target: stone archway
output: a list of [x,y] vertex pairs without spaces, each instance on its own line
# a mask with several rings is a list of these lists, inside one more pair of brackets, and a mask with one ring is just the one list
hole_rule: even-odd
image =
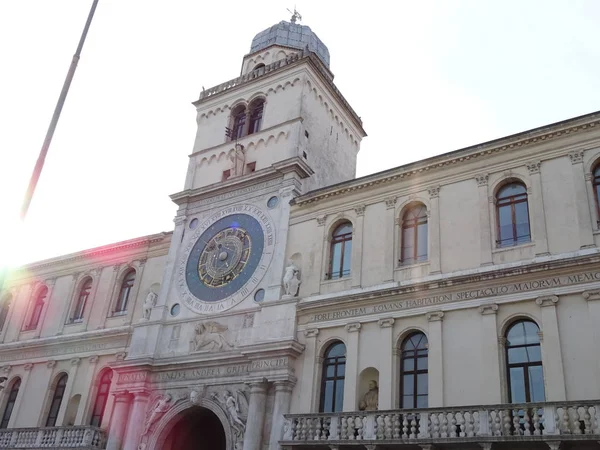
[[188,400],[178,404],[166,413],[157,423],[155,429],[143,447],[147,450],[186,450],[190,449],[205,450],[235,450],[235,441],[228,418],[218,404],[209,399],[202,399],[194,405]]

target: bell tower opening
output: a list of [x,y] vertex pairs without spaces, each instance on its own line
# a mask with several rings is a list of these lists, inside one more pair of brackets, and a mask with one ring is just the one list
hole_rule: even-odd
[[199,407],[194,407],[181,413],[181,418],[173,427],[167,436],[164,444],[163,449],[168,450],[226,450],[226,439],[224,430],[220,420],[213,412],[205,408]]

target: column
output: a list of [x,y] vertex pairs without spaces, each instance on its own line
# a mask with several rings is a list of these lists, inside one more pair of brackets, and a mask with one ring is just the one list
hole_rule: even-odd
[[[593,339],[592,348],[596,349],[600,348],[600,329],[598,325],[600,322],[600,290],[592,290],[583,292],[583,298],[587,301],[589,322],[588,322],[593,334]],[[593,354],[596,360],[596,376],[592,378],[595,380],[600,380],[600,356],[596,350]],[[600,394],[597,390],[596,393],[589,396],[596,399]]]
[[393,409],[396,396],[394,378],[394,372],[392,363],[394,350],[393,345],[393,330],[394,318],[385,318],[378,321],[380,329],[380,346],[377,348],[380,355],[379,367],[380,371],[379,382],[379,409],[384,410]]
[[585,174],[585,182],[587,194],[589,209],[592,213],[591,217],[592,223],[592,227],[594,231],[598,231],[600,228],[600,216],[598,216],[598,207],[596,203],[594,188],[592,181],[592,174],[593,173],[589,172]]
[[39,323],[35,330],[34,338],[39,338],[41,334],[42,328],[44,325],[47,312],[52,296],[56,280],[56,278],[52,278],[44,281],[44,283],[48,289],[48,290],[42,311],[40,317]]
[[261,439],[264,425],[267,387],[266,380],[259,382],[251,383],[250,397],[249,404],[248,416],[244,435],[243,450],[261,450]]
[[56,422],[58,426],[64,426],[64,420],[65,416],[71,396],[77,373],[81,360],[81,359],[77,357],[72,359],[71,360],[71,367],[68,374],[67,385],[66,383],[63,399],[61,403],[59,411]]
[[285,414],[289,413],[291,400],[292,387],[292,383],[288,381],[274,381],[275,393],[271,429],[269,449],[272,450],[279,450],[279,446],[278,441],[282,439],[283,435],[284,415]]
[[443,388],[444,379],[443,368],[442,322],[444,315],[443,311],[432,312],[427,314],[427,319],[429,323],[429,334],[428,338],[429,348],[429,359],[428,379],[429,387],[429,407],[440,407],[444,405]]
[[[327,216],[323,215],[316,218],[317,223],[317,227],[321,229],[322,239],[321,254],[319,259],[313,270],[315,278],[319,281],[315,291],[309,295],[318,295],[320,292],[320,286],[322,281],[326,279],[326,274],[329,270],[327,256],[330,250],[330,242],[328,233],[325,225]],[[317,228],[316,233],[320,233]]]
[[346,370],[344,384],[343,411],[348,412],[357,411],[357,405],[356,396],[358,381],[358,357],[359,335],[361,324],[359,323],[351,323],[346,325],[347,337],[346,360]]
[[109,428],[106,450],[121,450],[124,437],[125,430],[128,420],[131,401],[131,395],[128,391],[114,393],[115,398],[111,420]]
[[587,248],[594,247],[594,241],[591,215],[587,195],[586,184],[583,161],[583,150],[569,152],[569,157],[572,164],[572,169],[574,192],[574,202],[577,208],[578,229],[580,240],[580,248]]
[[385,241],[387,244],[384,249],[384,274],[383,281],[394,281],[394,270],[397,266],[397,262],[395,260],[395,251],[398,246],[398,241],[395,237],[394,234],[396,226],[395,223],[395,206],[397,202],[397,197],[392,197],[385,199],[386,206],[385,223]]
[[546,386],[546,401],[562,401],[566,400],[566,393],[563,364],[556,309],[556,304],[559,299],[557,296],[544,296],[536,298],[536,302],[541,308],[541,314],[543,330],[540,334],[544,377]]
[[98,359],[98,355],[93,355],[88,358],[88,368],[87,372],[85,386],[88,388],[83,390],[79,408],[76,415],[75,424],[73,425],[85,425],[86,415],[88,408],[88,404],[90,396],[93,392],[93,384],[96,366]]
[[430,208],[428,212],[429,244],[429,248],[430,274],[436,274],[441,272],[441,256],[440,233],[439,195],[440,186],[434,186],[436,187],[429,188],[428,191],[430,198]]
[[480,266],[493,265],[492,252],[492,242],[493,242],[490,218],[490,211],[488,197],[488,174],[481,174],[476,177],[478,187],[480,232]]
[[28,382],[33,366],[32,362],[24,365],[24,373],[15,403],[15,405],[11,414],[8,425],[8,428],[15,428],[16,423],[18,419],[18,414],[21,406],[23,402],[23,398],[27,390]]
[[61,335],[63,331],[69,315],[73,298],[74,292],[76,285],[76,283],[80,275],[81,274],[77,272],[72,274],[72,280],[68,295],[65,300],[61,318],[59,323],[59,327],[57,335]]
[[145,416],[150,393],[142,389],[141,391],[133,392],[133,403],[129,415],[128,426],[126,431],[126,435],[123,447],[124,450],[138,450],[138,441],[142,434]]
[[479,307],[479,311],[481,315],[480,341],[481,345],[481,367],[485,369],[485,373],[480,372],[480,392],[481,404],[497,404],[502,403],[501,390],[500,367],[499,363],[500,359],[497,332],[497,312],[499,308],[497,304],[487,304]]
[[351,269],[352,287],[360,287],[362,282],[362,272],[363,250],[364,219],[365,205],[359,205],[354,208],[356,215],[356,219],[354,223],[352,238],[352,250]]
[[308,329],[304,331],[305,340],[304,359],[303,363],[302,376],[299,380],[300,384],[299,388],[301,393],[305,393],[305,395],[300,395],[299,411],[314,412],[317,410],[318,380],[315,381],[316,375],[318,373],[316,365],[317,359],[317,337],[319,333],[319,329]]
[[528,191],[528,203],[530,210],[530,220],[533,225],[533,237],[535,244],[535,250],[536,256],[543,256],[549,254],[545,212],[543,202],[543,195],[540,169],[541,165],[541,161],[532,161],[526,164],[529,172],[531,181],[531,187]]

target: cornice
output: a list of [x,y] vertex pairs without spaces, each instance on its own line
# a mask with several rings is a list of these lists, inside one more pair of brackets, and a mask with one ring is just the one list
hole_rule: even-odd
[[361,190],[373,186],[385,184],[449,166],[469,161],[486,156],[520,149],[576,134],[600,128],[600,111],[577,117],[553,124],[512,135],[450,152],[352,180],[340,183],[310,192],[295,199],[292,204],[301,207],[331,197],[339,196]]

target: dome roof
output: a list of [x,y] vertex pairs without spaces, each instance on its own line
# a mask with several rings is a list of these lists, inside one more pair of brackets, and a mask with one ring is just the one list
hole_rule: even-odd
[[257,34],[252,41],[250,53],[256,52],[273,45],[280,45],[299,49],[303,50],[308,46],[309,51],[314,52],[328,68],[330,61],[329,51],[325,45],[308,26],[282,21],[277,24]]

